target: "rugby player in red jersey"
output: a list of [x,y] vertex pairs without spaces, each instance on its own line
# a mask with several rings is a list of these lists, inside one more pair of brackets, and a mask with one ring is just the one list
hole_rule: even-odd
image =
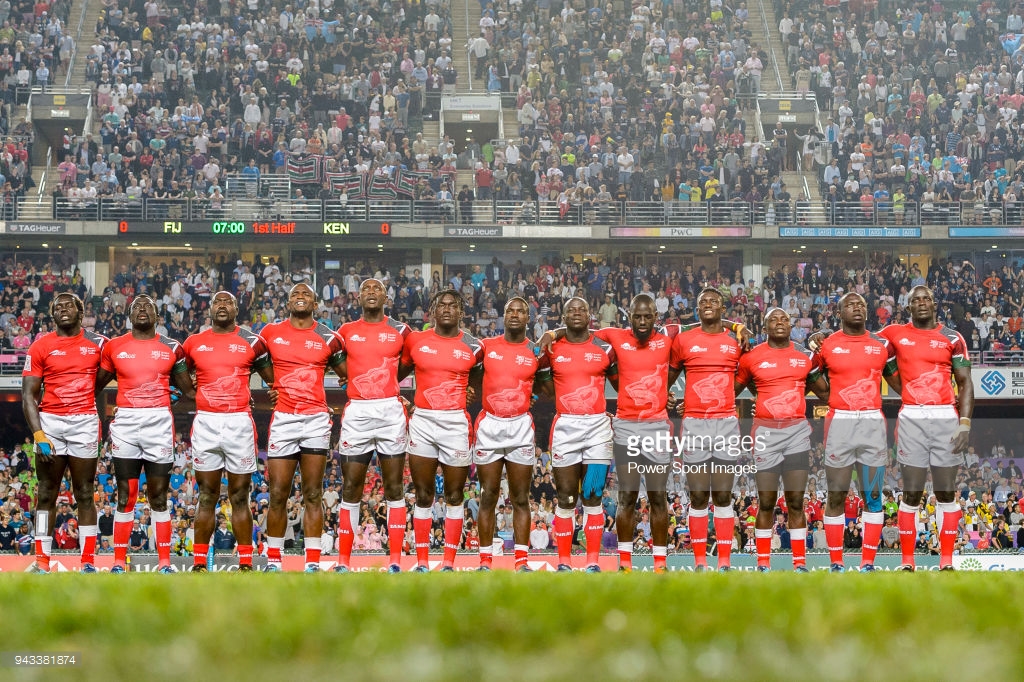
[[550,447],[557,499],[553,528],[559,559],[558,571],[571,571],[571,550],[575,511],[578,499],[582,500],[587,554],[586,567],[587,572],[601,572],[598,564],[604,527],[604,513],[601,502],[608,472],[613,459],[613,435],[607,411],[604,386],[606,378],[617,388],[616,354],[611,345],[590,332],[590,310],[586,300],[574,296],[566,302],[563,313],[565,336],[555,341],[546,353],[551,370],[550,377],[542,386],[544,393],[555,398],[556,414],[551,426]]
[[94,484],[100,434],[100,425],[95,394],[95,377],[99,367],[101,350],[107,339],[101,335],[82,329],[84,305],[76,295],[67,292],[56,295],[49,307],[56,329],[40,337],[29,348],[23,372],[22,391],[23,412],[36,442],[36,470],[38,481],[35,520],[35,572],[48,573],[53,530],[52,521],[56,513],[56,500],[66,469],[70,473],[78,514],[82,573],[96,573],[94,563],[97,529],[97,515],[94,502]]
[[355,530],[360,525],[358,516],[368,467],[375,452],[378,460],[388,512],[387,531],[390,559],[389,572],[399,572],[407,516],[403,482],[408,433],[406,409],[399,391],[398,370],[405,339],[411,332],[409,326],[386,315],[384,309],[387,299],[386,289],[378,279],[363,280],[359,289],[359,302],[362,312],[361,318],[342,325],[337,334],[343,340],[348,402],[343,412],[339,450],[342,458],[343,488],[338,519],[339,561],[335,572],[348,572]]
[[304,511],[303,522],[306,573],[320,571],[321,544],[323,528],[323,479],[329,452],[332,423],[324,386],[324,375],[330,367],[344,380],[343,342],[330,328],[316,321],[317,296],[312,287],[304,282],[291,287],[288,300],[289,319],[265,326],[259,334],[270,355],[274,370],[274,388],[278,397],[269,428],[268,445],[268,477],[270,485],[270,500],[267,524],[268,572],[280,571],[287,517],[286,503],[291,494],[296,467],[300,472]]
[[781,308],[770,308],[765,315],[766,342],[758,345],[740,358],[735,385],[736,394],[749,387],[757,397],[751,434],[759,502],[755,523],[755,538],[758,571],[770,571],[771,542],[779,482],[781,476],[789,531],[791,539],[794,572],[806,572],[806,541],[807,525],[803,501],[808,478],[811,429],[806,417],[806,392],[809,387],[823,401],[828,401],[828,384],[821,375],[809,382],[812,369],[812,353],[802,345],[790,342],[791,322],[789,315]]
[[240,571],[252,571],[252,516],[249,504],[251,477],[256,470],[257,454],[257,436],[250,406],[249,376],[254,370],[272,389],[274,377],[269,354],[258,334],[237,325],[238,306],[235,295],[221,290],[211,300],[211,328],[188,338],[183,345],[187,366],[195,376],[197,410],[191,433],[194,470],[199,489],[199,501],[195,523],[193,572],[205,572],[210,539],[214,530],[214,511],[221,487],[222,472],[227,471],[228,493],[232,511],[231,525],[236,538]]
[[483,340],[483,372],[480,390],[483,406],[475,425],[474,460],[481,486],[481,496],[478,517],[480,544],[480,570],[490,570],[492,560],[495,514],[503,466],[507,472],[509,496],[513,509],[513,525],[515,570],[525,572],[530,570],[527,565],[530,527],[529,494],[535,460],[535,431],[530,409],[537,382],[543,382],[549,372],[545,359],[539,360],[536,346],[525,337],[529,321],[529,305],[524,298],[516,296],[507,301],[504,313],[505,332],[503,336]]
[[[956,477],[968,445],[974,401],[969,354],[964,340],[959,333],[938,323],[934,294],[927,286],[917,286],[911,290],[909,299],[910,323],[885,327],[879,334],[893,345],[902,388],[903,405],[899,414],[896,436],[897,456],[903,479],[903,497],[898,514],[902,556],[901,570],[913,571],[915,566],[916,518],[930,466],[935,497],[940,547],[940,570],[953,570],[952,557],[962,511],[956,501]],[[957,388],[954,394],[951,377]]]
[[855,464],[863,465],[859,477],[865,504],[861,571],[874,571],[874,558],[884,522],[882,487],[885,466],[888,460],[886,423],[881,410],[881,381],[883,377],[895,391],[901,391],[892,344],[887,339],[866,330],[867,307],[864,298],[855,292],[848,292],[839,301],[841,329],[824,340],[814,354],[814,369],[811,376],[812,381],[824,374],[829,384],[829,412],[825,424],[824,460],[828,487],[824,524],[832,572],[844,571],[843,554],[845,506]]
[[673,369],[684,371],[686,378],[682,427],[682,461],[685,466],[690,497],[688,520],[696,571],[707,570],[706,554],[709,497],[714,505],[714,522],[717,541],[719,571],[731,570],[731,551],[735,525],[735,513],[732,507],[732,490],[735,476],[736,458],[743,453],[735,402],[734,378],[742,350],[740,339],[723,324],[724,300],[718,289],[706,288],[698,294],[696,305],[700,326],[678,334],[673,341],[670,364]]
[[475,338],[459,329],[464,308],[461,296],[453,290],[444,290],[433,296],[429,310],[435,325],[426,331],[414,331],[406,338],[398,375],[404,378],[411,370],[416,372],[415,410],[409,422],[409,464],[416,497],[413,522],[417,557],[416,573],[429,571],[428,558],[432,515],[431,511],[436,495],[435,475],[439,463],[443,472],[444,498],[447,506],[444,530],[444,551],[442,571],[452,571],[457,551],[461,542],[464,513],[464,487],[472,460],[472,429],[466,407],[470,374],[482,367],[482,344]]
[[155,302],[145,294],[139,294],[128,308],[131,331],[104,344],[96,380],[96,390],[100,391],[116,377],[117,383],[117,412],[109,430],[117,487],[117,508],[114,521],[114,573],[123,573],[139,490],[140,475],[145,467],[147,496],[154,523],[160,573],[170,573],[171,518],[167,506],[167,494],[173,462],[174,431],[171,382],[188,398],[195,397],[194,386],[187,369],[182,348],[178,342],[155,331],[157,315]]

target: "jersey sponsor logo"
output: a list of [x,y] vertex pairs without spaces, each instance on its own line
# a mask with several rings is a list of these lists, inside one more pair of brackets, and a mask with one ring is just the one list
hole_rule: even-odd
[[571,358],[559,355],[554,359],[555,364],[556,363],[565,363],[570,362],[573,360]]
[[366,338],[361,336],[357,334],[353,334],[349,339],[353,342],[365,342]]
[[304,348],[307,350],[323,350],[323,343],[318,341],[306,340],[304,343]]
[[490,351],[487,355],[488,358],[498,360],[503,360],[503,356],[494,351]]
[[834,354],[851,354],[852,351],[850,349],[841,347],[835,347],[830,351]]
[[290,342],[287,340],[280,337],[276,337],[273,342],[274,344],[279,345],[289,346]]
[[759,369],[776,368],[777,364],[772,362],[764,361],[763,360],[758,367]]
[[390,333],[382,332],[378,334],[378,343],[396,342],[398,338],[396,334]]
[[621,344],[620,349],[628,351],[633,351],[637,349],[633,346],[633,345],[628,342],[625,342]]
[[437,355],[438,351],[426,345],[419,347],[418,351],[427,354]]
[[909,339],[904,337],[899,340],[899,344],[905,346],[915,346],[916,344],[915,342]]
[[698,345],[693,345],[689,350],[690,353],[701,353],[709,351],[706,347],[702,347]]
[[49,356],[53,356],[64,357],[67,355],[66,352],[59,349],[55,349],[51,351],[50,350]]
[[137,355],[123,351],[116,356],[116,359],[135,359]]
[[93,355],[97,354],[97,348],[93,346],[80,346],[79,351],[82,356],[86,356]]
[[215,348],[203,344],[196,348],[196,352],[213,352]]
[[168,352],[155,350],[150,352],[150,356],[151,360],[170,360],[170,353]]

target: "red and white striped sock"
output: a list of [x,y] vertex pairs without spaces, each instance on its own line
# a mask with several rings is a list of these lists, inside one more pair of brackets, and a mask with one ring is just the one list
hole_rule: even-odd
[[528,545],[517,545],[514,546],[514,553],[515,569],[517,570],[528,565],[528,554],[529,552]]
[[735,513],[731,507],[714,507],[714,524],[716,536],[716,544],[718,555],[718,568],[731,567],[731,553],[735,524]]
[[917,533],[917,508],[901,501],[899,508],[897,519],[900,541],[902,561],[902,565],[915,566],[915,552]]
[[239,544],[237,548],[240,566],[252,566],[253,548],[253,544]]
[[79,538],[81,545],[81,555],[80,559],[82,564],[91,564],[95,563],[95,556],[96,542],[98,531],[97,525],[84,525],[79,527]]
[[632,570],[632,543],[619,541],[617,550],[619,557],[619,568],[622,569]]
[[479,562],[480,566],[489,568],[492,566],[493,558],[493,545],[485,547],[482,544],[479,549]]
[[282,554],[284,546],[284,537],[273,537],[267,536],[267,552],[268,564],[272,564],[280,567],[282,563]]
[[114,546],[114,560],[115,566],[125,567],[125,565],[134,518],[134,513],[129,511],[123,512],[117,511],[114,515],[114,526],[113,530]]
[[874,563],[881,537],[882,527],[884,524],[884,512],[870,512],[864,511],[862,517],[864,527],[863,531],[862,554],[861,567]]
[[707,566],[707,546],[708,524],[708,508],[696,509],[690,508],[688,515],[688,523],[690,534],[691,545],[694,555],[694,561],[696,566]]
[[453,567],[458,550],[461,545],[464,520],[464,505],[453,506],[449,505],[446,510],[444,529],[444,544],[443,567]]
[[845,517],[841,515],[837,516],[824,516],[824,527],[826,536],[826,540],[830,556],[830,562],[834,564],[843,564],[843,550],[845,523]]
[[659,546],[655,545],[653,548],[653,553],[654,567],[655,571],[662,569],[667,569],[667,546]]
[[962,511],[958,503],[937,503],[937,510],[940,514],[941,521],[939,541],[940,545],[940,568],[952,565],[952,559],[959,528]]
[[314,538],[308,537],[304,538],[304,551],[305,561],[306,565],[313,564],[319,565],[322,552],[322,537],[319,536]]
[[793,568],[806,567],[806,542],[807,528],[795,528],[790,530],[790,538],[792,551],[793,563]]
[[599,562],[604,529],[604,512],[602,506],[584,507],[585,519],[585,537],[587,545],[586,552],[588,565],[597,565]]
[[407,520],[407,512],[405,500],[387,500],[387,514],[389,553],[390,564],[400,564],[403,544],[405,535]]
[[207,557],[209,550],[209,544],[194,543],[193,548],[194,557],[193,566],[205,566],[207,562]]
[[574,510],[556,507],[555,514],[552,524],[553,535],[556,543],[559,564],[571,565],[571,560],[572,537],[574,526]]
[[757,557],[757,567],[763,567],[770,568],[771,560],[771,542],[773,533],[773,529],[759,529],[755,528],[755,542]]
[[422,508],[415,505],[413,522],[414,526],[414,535],[417,559],[418,566],[429,567],[429,553],[432,519],[432,513],[430,508]]
[[353,503],[341,502],[338,514],[338,523],[339,565],[349,567],[354,539],[354,530],[358,522],[359,503]]
[[166,510],[162,511],[153,510],[151,516],[154,523],[159,567],[170,566],[170,555],[171,537],[172,533],[170,512]]

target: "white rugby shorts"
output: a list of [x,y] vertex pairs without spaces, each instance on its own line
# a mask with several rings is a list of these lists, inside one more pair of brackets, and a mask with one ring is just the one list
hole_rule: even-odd
[[755,420],[751,435],[753,442],[753,461],[758,470],[770,469],[781,464],[786,456],[808,452],[811,446],[810,439],[812,431],[806,418],[788,423],[769,420]]
[[140,459],[159,464],[169,464],[174,462],[174,432],[173,417],[169,407],[133,408],[120,407],[110,427],[110,437],[113,457],[128,459]]
[[499,417],[482,411],[478,417],[474,429],[475,439],[473,451],[475,465],[489,464],[502,459],[511,463],[533,466],[535,462],[535,431],[532,416],[528,413],[514,417]]
[[98,446],[101,432],[100,421],[96,413],[87,414],[59,415],[43,412],[39,412],[41,428],[54,446],[54,456],[67,456],[85,459],[96,459],[98,455]]
[[311,414],[295,414],[274,411],[269,427],[268,444],[268,457],[285,457],[294,455],[302,450],[328,450],[330,446],[331,422],[330,414],[326,412]]
[[408,444],[408,420],[403,404],[397,396],[389,398],[364,400],[352,400],[345,407],[342,413],[341,430],[339,449],[340,454],[345,457],[359,456],[375,450],[381,456],[405,455]]
[[850,466],[856,463],[871,467],[885,466],[888,462],[886,422],[881,410],[869,410],[855,411],[830,409],[825,421],[825,437],[824,462],[827,467],[840,468]]
[[556,414],[551,426],[550,447],[553,467],[566,467],[588,462],[611,463],[613,459],[613,433],[609,416],[604,413],[589,415]]
[[473,437],[469,414],[463,410],[434,410],[417,407],[409,420],[409,454],[438,460],[442,465],[468,467],[472,462],[472,451]]
[[964,453],[953,453],[952,440],[959,425],[959,416],[953,405],[935,406],[925,406],[907,405],[900,410],[896,430],[897,459],[901,464],[923,468],[931,466],[940,467],[956,467],[964,464]]
[[223,469],[232,474],[250,474],[256,471],[257,451],[256,428],[250,412],[221,413],[198,411],[193,422],[191,434],[193,457],[193,470],[198,471],[219,471]]

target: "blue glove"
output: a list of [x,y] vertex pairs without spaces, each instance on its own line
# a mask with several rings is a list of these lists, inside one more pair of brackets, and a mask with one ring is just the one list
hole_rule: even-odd
[[606,464],[598,464],[592,463],[587,465],[582,485],[582,498],[598,497],[602,495],[606,481],[610,465]]
[[170,401],[172,405],[176,404],[183,396],[182,392],[177,387],[171,386],[170,389]]

